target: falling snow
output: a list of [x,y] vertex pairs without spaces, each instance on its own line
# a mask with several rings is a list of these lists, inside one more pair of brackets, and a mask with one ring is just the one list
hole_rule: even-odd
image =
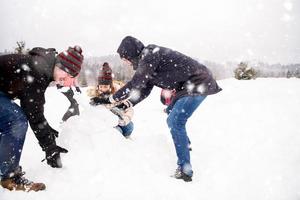
[[25,71],[30,71],[30,69],[28,65],[24,64],[20,67]]
[[29,75],[26,77],[28,83],[32,83],[34,81],[34,77],[33,77]]
[[202,84],[197,87],[197,91],[202,94],[205,93],[206,89],[205,85],[203,84]]
[[190,82],[187,86],[187,88],[188,92],[192,92],[195,87],[195,84],[191,83]]
[[153,53],[155,53],[159,51],[161,49],[158,47],[156,47],[153,49]]
[[133,89],[130,93],[130,98],[135,101],[139,99],[141,94],[140,91],[141,90]]

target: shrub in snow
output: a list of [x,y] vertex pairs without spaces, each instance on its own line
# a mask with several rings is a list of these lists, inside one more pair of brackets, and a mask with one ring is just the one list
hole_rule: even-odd
[[235,70],[234,69],[235,78],[239,80],[246,80],[255,79],[257,74],[256,70],[251,67],[249,67],[247,63],[241,62]]

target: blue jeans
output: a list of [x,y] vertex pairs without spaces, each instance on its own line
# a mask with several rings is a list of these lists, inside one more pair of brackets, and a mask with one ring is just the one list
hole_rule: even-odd
[[9,177],[9,174],[15,171],[19,167],[19,163],[28,126],[28,122],[26,117],[22,109],[2,92],[0,90],[0,179]]
[[124,126],[119,126],[121,125],[116,126],[116,129],[125,137],[129,137],[133,131],[134,127],[134,124],[132,122],[128,123],[128,124]]
[[177,162],[178,166],[182,169],[185,174],[192,176],[193,174],[192,168],[190,160],[189,141],[186,130],[186,124],[188,119],[207,96],[185,96],[178,99],[174,105],[170,105],[167,109],[169,115],[167,119],[167,123],[171,133],[175,147],[178,160]]

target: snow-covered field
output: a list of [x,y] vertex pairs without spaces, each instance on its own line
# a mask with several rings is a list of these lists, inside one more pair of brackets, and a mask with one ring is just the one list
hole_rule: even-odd
[[191,156],[194,172],[193,182],[187,183],[170,177],[176,167],[175,149],[165,121],[167,116],[163,111],[164,106],[159,101],[160,90],[156,88],[146,100],[136,106],[134,120],[135,128],[131,140],[123,138],[113,127],[117,122],[117,118],[104,108],[89,106],[87,97],[83,94],[76,96],[81,105],[81,116],[71,118],[67,123],[60,125],[60,120],[69,105],[66,98],[54,88],[49,88],[46,94],[47,102],[45,108],[46,116],[53,127],[60,130],[58,144],[68,149],[69,153],[62,155],[64,167],[60,169],[50,168],[45,162],[41,162],[44,156],[31,130],[28,132],[21,161],[22,168],[27,172],[26,177],[33,180],[46,182],[47,191],[38,193],[10,192],[0,188],[0,200],[7,200],[88,200],[124,199],[137,200],[145,199],[162,200],[204,199],[209,200],[300,200],[300,79],[258,79],[254,81],[239,81],[232,79],[218,81],[223,89],[221,93],[208,97],[189,120],[187,127],[193,149]]

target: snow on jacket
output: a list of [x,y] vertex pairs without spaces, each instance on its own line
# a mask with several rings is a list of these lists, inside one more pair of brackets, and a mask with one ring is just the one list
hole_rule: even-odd
[[[120,54],[121,58],[125,58],[132,62],[136,71],[131,81],[130,81],[112,96],[114,100],[119,101],[127,98],[130,96],[130,100],[134,105],[138,103],[148,96],[155,85],[163,89],[176,90],[176,95],[173,101],[173,103],[179,98],[183,96],[202,95],[211,95],[219,92],[222,90],[214,79],[209,69],[195,60],[179,52],[163,47],[151,44],[146,47],[140,41],[128,35],[121,43],[117,52]],[[130,95],[132,92],[139,95]]]
[[56,60],[56,53],[55,49],[46,49],[38,47],[32,49],[27,55],[16,54],[0,55],[0,91],[5,93],[10,99],[19,99],[21,107],[26,115],[30,125],[42,148],[54,143],[55,143],[54,130],[48,123],[44,115],[44,109],[45,99],[44,94],[49,83],[53,81],[53,72]]

